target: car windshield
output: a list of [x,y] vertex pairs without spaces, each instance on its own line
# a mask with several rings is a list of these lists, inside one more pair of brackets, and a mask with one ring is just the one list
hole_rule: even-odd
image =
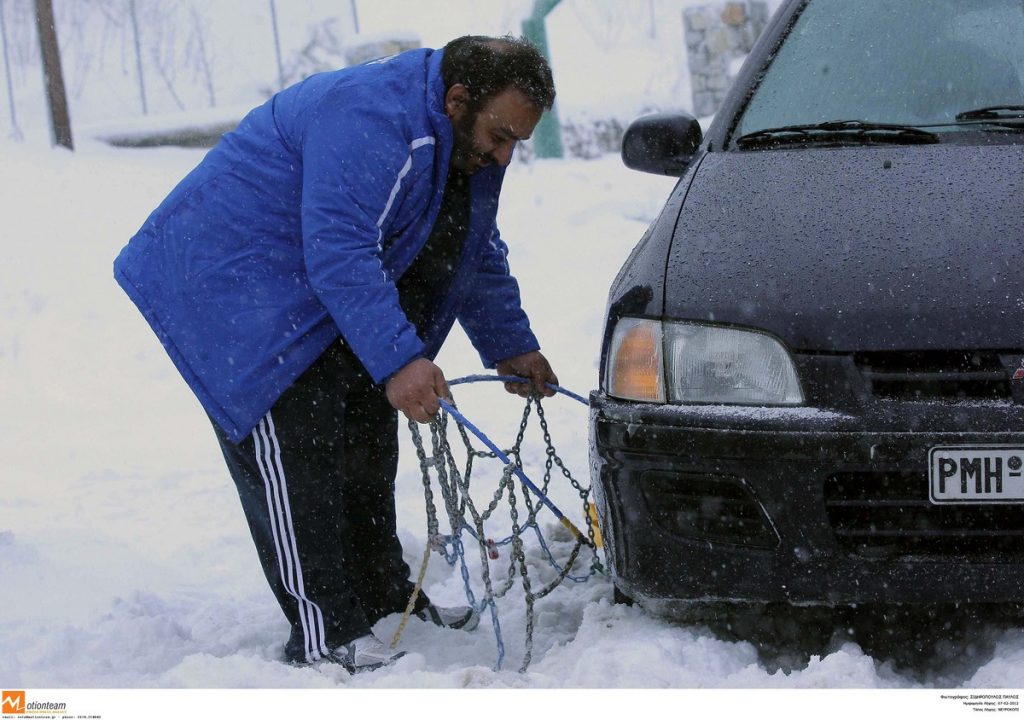
[[1024,0],[810,0],[774,57],[750,99],[733,137],[775,128],[851,120],[909,126],[936,126],[934,131],[978,130],[983,119],[956,118],[966,112],[992,107],[1008,108],[995,114],[1021,116],[1020,106],[1024,106]]

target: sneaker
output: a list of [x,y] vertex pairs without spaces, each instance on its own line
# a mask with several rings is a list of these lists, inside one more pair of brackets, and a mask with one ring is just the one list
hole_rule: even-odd
[[470,606],[441,607],[431,604],[415,613],[417,617],[426,622],[428,621],[440,627],[470,631],[476,628],[480,619],[479,611]]
[[351,674],[371,671],[392,664],[407,653],[401,651],[397,652],[393,651],[372,634],[367,634],[335,649],[328,655],[327,660],[341,665]]

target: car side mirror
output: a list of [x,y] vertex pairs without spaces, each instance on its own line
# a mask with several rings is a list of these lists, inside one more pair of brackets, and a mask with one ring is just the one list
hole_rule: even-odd
[[621,153],[624,164],[631,169],[658,174],[679,176],[683,171],[703,141],[702,129],[695,118],[684,113],[674,114],[655,114],[639,118],[629,125],[623,137]]

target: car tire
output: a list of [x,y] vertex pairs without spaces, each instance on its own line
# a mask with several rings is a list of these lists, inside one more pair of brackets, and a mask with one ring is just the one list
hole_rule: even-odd
[[635,603],[634,599],[619,589],[617,586],[613,586],[613,602],[617,605],[634,606]]

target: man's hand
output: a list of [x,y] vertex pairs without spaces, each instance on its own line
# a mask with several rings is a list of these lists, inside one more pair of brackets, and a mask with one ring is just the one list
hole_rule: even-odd
[[448,386],[441,369],[432,362],[424,358],[418,358],[405,366],[389,379],[385,385],[387,399],[394,408],[401,411],[411,420],[421,423],[428,423],[435,419],[439,406],[438,397],[451,401],[451,397]]
[[496,369],[500,375],[513,375],[529,379],[531,383],[511,382],[505,382],[505,388],[507,392],[527,398],[534,390],[547,398],[556,393],[544,383],[558,384],[558,380],[545,357],[538,351],[533,351],[498,362]]

